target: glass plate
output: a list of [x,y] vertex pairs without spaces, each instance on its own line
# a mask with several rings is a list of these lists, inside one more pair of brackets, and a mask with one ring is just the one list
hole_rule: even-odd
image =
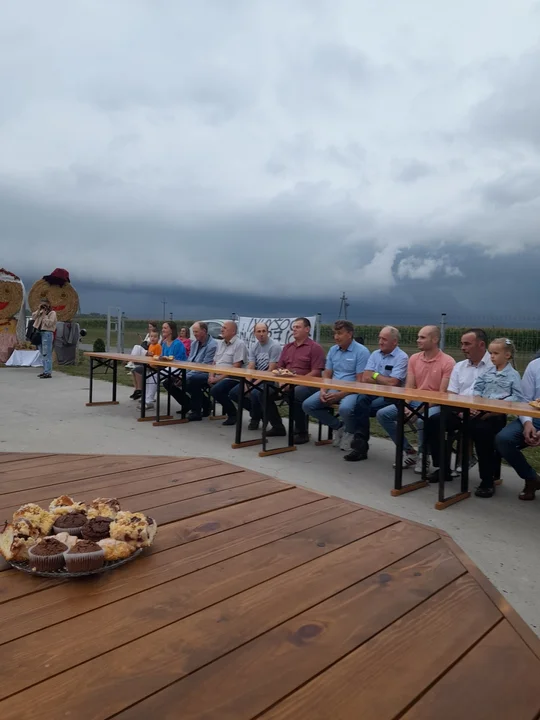
[[132,560],[137,557],[142,553],[144,548],[138,548],[127,558],[107,562],[100,568],[91,571],[76,573],[71,573],[65,568],[50,572],[33,571],[29,562],[21,562],[9,561],[9,565],[16,569],[27,573],[34,576],[62,579],[67,578],[76,578],[93,575],[100,574],[107,571],[112,570]]

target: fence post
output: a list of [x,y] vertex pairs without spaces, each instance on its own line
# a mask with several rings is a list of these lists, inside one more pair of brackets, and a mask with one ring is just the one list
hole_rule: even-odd
[[445,347],[446,325],[446,313],[441,313],[440,330],[441,335],[440,342],[440,347],[444,352]]
[[320,344],[321,336],[321,323],[322,315],[321,313],[317,313],[316,318],[316,326],[315,337],[315,341]]

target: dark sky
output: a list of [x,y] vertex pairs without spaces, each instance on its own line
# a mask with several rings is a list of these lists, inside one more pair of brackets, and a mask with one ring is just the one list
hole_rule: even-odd
[[490,0],[461,4],[392,0],[382,3],[353,0],[273,0],[269,2],[206,0],[123,0],[82,3],[31,1],[5,4],[0,32],[0,265],[32,282],[57,267],[67,267],[80,293],[83,311],[106,312],[108,305],[120,305],[130,317],[161,317],[163,298],[176,317],[196,318],[240,314],[293,315],[321,311],[326,321],[335,319],[342,290],[349,294],[351,318],[363,322],[432,323],[445,311],[451,323],[539,324],[540,212],[540,45],[540,3],[530,0],[498,4],[496,13]]

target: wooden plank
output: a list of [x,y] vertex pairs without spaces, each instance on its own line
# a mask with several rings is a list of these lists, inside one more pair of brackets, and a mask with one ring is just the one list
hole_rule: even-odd
[[[58,480],[58,475],[64,475],[66,481],[83,480],[89,478],[114,474],[121,471],[137,470],[143,468],[160,467],[175,462],[176,458],[171,458],[159,460],[150,456],[136,456],[131,458],[122,456],[118,458],[92,459],[84,460],[73,463],[67,463],[44,473],[33,472],[29,477],[18,477],[16,473],[10,474],[8,479],[0,480],[0,493],[9,493],[27,489],[45,487]],[[29,472],[24,470],[23,475]]]
[[0,461],[2,465],[9,463],[19,462],[36,458],[44,457],[43,458],[51,456],[55,454],[47,453],[29,453],[7,452],[0,452]]
[[[9,698],[0,703],[0,715],[3,720],[49,719],[58,707],[68,707],[74,717],[90,716],[95,720],[107,718],[168,685],[292,617],[415,551],[437,539],[435,533],[400,522],[357,541],[195,614],[75,667]],[[169,604],[176,605],[176,598],[171,594]],[[107,625],[107,633],[115,629]]]
[[[330,666],[466,571],[459,561],[439,540],[367,579],[340,593],[234,651],[120,714],[122,720],[141,716],[177,719],[177,709],[181,704],[183,720],[247,720],[253,718]],[[216,693],[214,688],[227,688],[225,693]]]
[[[274,516],[285,511],[319,501],[321,496],[305,489],[293,488],[287,492],[270,495],[193,517],[188,518],[182,522],[175,523],[170,527],[160,528],[155,543],[150,550],[151,553],[177,545],[192,542],[211,535],[217,535],[231,528],[243,526],[263,518]],[[63,581],[32,577],[15,569],[0,573],[0,604],[61,584]],[[137,562],[115,571],[114,576],[121,572],[126,573],[134,572],[133,568],[140,568],[145,558],[140,558]]]
[[[475,716],[473,720],[534,720],[540,711],[540,662],[520,638],[507,621],[503,621],[490,632],[459,662],[445,675],[403,716],[403,720],[451,720]],[[182,718],[186,717],[182,707]]]
[[[20,493],[12,493],[0,497],[0,514],[8,516],[9,511],[14,512],[22,503],[35,502],[46,508],[54,498],[64,494],[73,495],[80,499],[90,502],[98,494],[102,497],[114,497],[121,499],[145,492],[150,493],[157,489],[180,485],[229,474],[219,462],[201,458],[188,460],[166,466],[168,471],[149,478],[149,468],[104,476],[86,481],[76,481],[76,483],[62,483],[39,489],[38,498],[35,489],[21,491]],[[236,472],[242,471],[239,467]]]
[[[366,536],[394,522],[391,518],[384,519],[361,510],[356,512],[266,545],[170,582],[146,589],[146,591],[77,617],[10,643],[10,667],[4,671],[0,699],[5,697],[79,664],[182,619],[207,607],[271,579]],[[62,637],[63,652],[58,654],[56,642],[59,633]],[[107,627],[109,632],[96,634],[96,627]],[[80,602],[80,613],[85,612],[84,598],[79,597]],[[20,674],[20,667],[25,667],[25,674]]]
[[362,717],[362,720],[389,720],[396,717],[503,617],[471,577],[466,575],[455,581],[290,696],[260,717],[266,720],[305,717],[311,720],[325,720],[329,717],[338,718]]
[[[115,574],[93,578],[90,591],[82,602],[79,587],[73,583],[57,583],[42,591],[37,599],[28,593],[0,606],[0,621],[2,625],[1,644],[68,619],[83,611],[94,609],[204,568],[309,528],[313,528],[323,523],[348,514],[356,509],[343,501],[336,502],[329,499],[301,506],[216,534],[204,535],[194,541],[187,540],[180,545],[173,545],[175,538],[166,537],[162,548],[159,542],[164,540],[164,534],[160,532],[152,549],[158,551],[149,556],[143,556],[137,562],[119,569]],[[186,521],[166,526],[165,531],[174,531],[177,537],[182,536],[179,530]],[[231,509],[227,508],[211,516],[228,514]],[[39,603],[40,613],[36,612],[36,603]]]
[[[30,477],[38,470],[45,470],[45,468],[51,473],[56,466],[61,466],[69,463],[78,462],[85,460],[93,460],[92,456],[84,454],[74,454],[72,455],[50,455],[43,457],[32,457],[27,460],[10,463],[7,466],[3,464],[0,465],[0,482],[5,479]],[[104,460],[107,456],[96,456]]]
[[209,512],[210,510],[240,503],[267,495],[277,494],[289,491],[294,487],[273,479],[268,479],[244,486],[205,496],[153,507],[150,501],[146,510],[160,525]]

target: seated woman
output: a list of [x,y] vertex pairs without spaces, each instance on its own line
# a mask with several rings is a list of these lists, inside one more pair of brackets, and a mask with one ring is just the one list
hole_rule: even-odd
[[[157,330],[153,330],[148,334],[149,340],[148,348],[145,352],[144,355],[148,357],[162,356],[162,348],[159,342],[159,335]],[[129,398],[136,400],[140,399],[142,392],[142,383],[143,365],[138,364],[134,366],[132,373],[133,382],[135,390],[134,392]]]
[[181,327],[179,330],[179,334],[178,339],[181,341],[185,348],[188,357],[191,349],[191,342],[189,330],[187,327]]
[[[161,358],[171,360],[182,361],[187,359],[185,348],[181,341],[178,338],[178,333],[176,324],[172,321],[167,321],[162,324]],[[145,408],[149,409],[153,408],[158,389],[158,374],[160,383],[168,377],[168,371],[164,370],[158,372],[147,378],[146,389]],[[182,371],[176,370],[171,373],[178,376]],[[139,407],[142,405],[142,399],[139,403]]]
[[[473,395],[491,399],[525,402],[521,386],[521,379],[519,374],[512,364],[515,352],[514,344],[507,338],[497,338],[491,342],[488,349],[493,363],[492,367],[476,380],[473,389]],[[496,434],[506,426],[506,414],[488,413],[483,414],[479,411],[471,411],[470,433],[476,448],[481,482],[475,492],[476,497],[491,498],[496,490],[494,482],[500,474],[500,458],[496,455],[495,440]]]

